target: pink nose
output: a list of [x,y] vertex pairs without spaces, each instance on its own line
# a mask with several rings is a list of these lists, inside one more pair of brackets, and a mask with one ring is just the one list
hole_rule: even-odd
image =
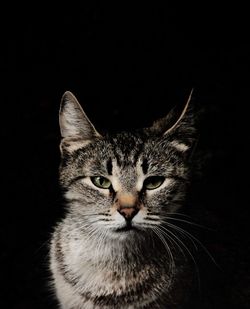
[[124,208],[118,209],[118,211],[126,220],[130,220],[138,213],[139,209],[132,207],[122,207]]

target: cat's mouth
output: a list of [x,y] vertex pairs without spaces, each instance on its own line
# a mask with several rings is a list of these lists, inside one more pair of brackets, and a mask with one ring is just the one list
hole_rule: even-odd
[[134,225],[132,225],[131,221],[126,221],[126,224],[124,226],[120,227],[115,230],[117,232],[125,232],[134,230],[138,230],[137,229]]

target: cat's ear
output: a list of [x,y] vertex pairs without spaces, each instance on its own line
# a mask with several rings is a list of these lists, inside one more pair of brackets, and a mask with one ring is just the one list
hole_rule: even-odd
[[195,138],[195,133],[196,133],[194,117],[193,108],[191,102],[193,90],[190,93],[188,98],[182,110],[178,112],[175,108],[171,110],[167,116],[158,120],[154,123],[150,129],[151,132],[159,136],[166,137],[166,140],[171,140],[173,146],[179,150],[184,152],[189,149],[192,145]]
[[59,115],[59,122],[61,135],[62,139],[61,146],[61,150],[73,151],[87,144],[96,138],[101,137],[101,135],[97,132],[95,128],[83,110],[81,106],[76,98],[70,91],[66,91],[63,95],[61,101]]

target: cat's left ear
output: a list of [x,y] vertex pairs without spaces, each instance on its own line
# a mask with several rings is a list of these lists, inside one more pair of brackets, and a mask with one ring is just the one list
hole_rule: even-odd
[[80,104],[74,95],[70,91],[66,91],[63,95],[61,101],[59,116],[59,121],[62,140],[61,143],[61,151],[64,152],[64,150],[70,152],[87,144],[94,139],[101,137],[101,135],[97,132],[95,128],[83,110]]
[[170,112],[167,116],[156,121],[150,129],[151,132],[159,136],[160,135],[171,143],[173,147],[182,152],[186,152],[192,146],[196,136],[195,119],[193,109],[191,102],[192,97],[193,89],[192,89],[185,105],[181,112],[177,112],[175,108],[172,110]]

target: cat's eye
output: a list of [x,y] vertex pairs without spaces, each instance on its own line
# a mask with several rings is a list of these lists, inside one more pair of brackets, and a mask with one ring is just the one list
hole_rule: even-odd
[[157,188],[161,186],[165,179],[165,177],[161,176],[152,176],[147,178],[146,178],[144,182],[144,188],[148,190],[152,190]]
[[100,176],[94,176],[90,178],[93,184],[98,187],[104,189],[109,189],[111,186],[111,181],[104,177]]

